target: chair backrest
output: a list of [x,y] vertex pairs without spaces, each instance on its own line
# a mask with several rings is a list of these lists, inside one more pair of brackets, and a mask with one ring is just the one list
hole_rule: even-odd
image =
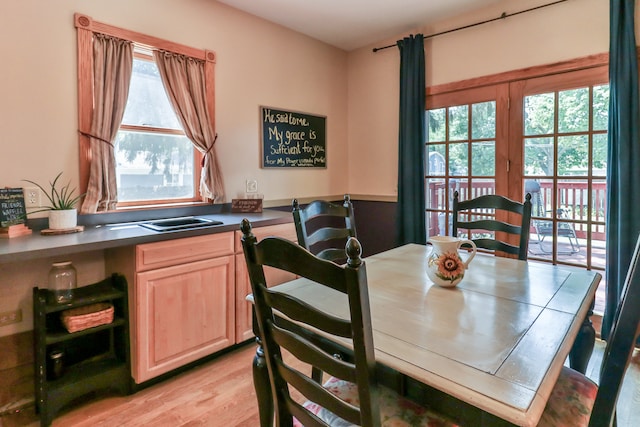
[[[261,340],[271,383],[278,426],[291,426],[292,417],[297,418],[305,427],[327,426],[290,396],[290,387],[296,390],[308,400],[314,402],[352,424],[379,427],[380,423],[375,376],[375,361],[365,264],[361,257],[361,246],[355,238],[350,238],[346,245],[347,264],[341,265],[316,257],[304,248],[288,240],[277,237],[268,237],[258,242],[251,230],[251,223],[245,218],[241,224],[243,248],[251,285],[259,336]],[[314,305],[315,301],[306,301],[269,289],[264,274],[264,265],[287,271],[342,293],[350,311],[349,318],[341,318],[323,311]],[[320,369],[331,376],[356,383],[361,407],[356,407],[338,398],[304,373],[290,366],[282,356],[282,350],[286,350],[290,356]],[[323,350],[322,345],[310,338],[317,335],[318,331],[342,341],[353,350],[353,363],[333,357],[333,352]]]
[[345,259],[344,247],[348,237],[357,237],[353,207],[349,195],[345,195],[342,205],[335,204],[320,200],[313,201],[304,208],[300,207],[297,198],[292,201],[294,222],[296,228],[298,243],[312,253],[323,259],[337,262]]
[[599,387],[591,414],[589,426],[609,426],[615,415],[616,404],[625,374],[631,360],[640,329],[640,237],[639,235],[623,287],[620,303],[614,317],[603,357],[600,373]]
[[[526,193],[525,202],[521,203],[498,195],[485,195],[465,201],[459,201],[459,192],[454,192],[453,209],[452,235],[457,237],[460,229],[466,229],[469,239],[473,240],[477,247],[495,251],[499,251],[518,256],[518,260],[527,260],[531,215],[531,193]],[[497,219],[500,211],[519,215],[520,222],[509,222]],[[518,245],[508,243],[505,238],[499,241],[500,233],[517,236]],[[482,233],[487,230],[489,236],[473,238],[473,233]]]

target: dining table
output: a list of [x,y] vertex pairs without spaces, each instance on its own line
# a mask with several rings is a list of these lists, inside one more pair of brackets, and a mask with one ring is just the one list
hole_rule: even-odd
[[[571,367],[584,373],[593,349],[596,334],[590,321],[595,293],[601,278],[599,273],[579,267],[501,257],[479,252],[470,263],[462,281],[456,287],[442,287],[434,284],[427,276],[427,258],[431,250],[430,245],[408,244],[365,258],[376,361],[380,368],[381,383],[394,374],[388,382],[410,398],[451,416],[463,426],[536,426],[562,368],[568,360]],[[345,295],[304,278],[299,278],[271,288],[300,299],[338,317],[349,318],[349,310]],[[273,409],[267,371],[258,337],[258,347],[253,367],[254,383],[258,400],[262,427],[272,425]],[[344,343],[335,340],[336,349],[341,349]]]

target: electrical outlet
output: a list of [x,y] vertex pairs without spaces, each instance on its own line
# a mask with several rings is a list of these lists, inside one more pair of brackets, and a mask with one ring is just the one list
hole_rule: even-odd
[[18,310],[0,313],[0,327],[3,326],[15,323],[18,323],[22,321],[22,311],[23,310],[19,309]]
[[255,193],[258,191],[258,187],[257,180],[246,180],[246,193]]
[[32,208],[41,207],[41,192],[39,188],[35,187],[27,187],[23,189],[25,202],[25,207]]

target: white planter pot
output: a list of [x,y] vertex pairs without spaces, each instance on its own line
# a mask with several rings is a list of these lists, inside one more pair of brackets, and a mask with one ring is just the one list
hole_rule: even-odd
[[49,228],[55,230],[69,229],[73,228],[77,226],[77,209],[71,209],[69,210],[53,210],[49,211]]

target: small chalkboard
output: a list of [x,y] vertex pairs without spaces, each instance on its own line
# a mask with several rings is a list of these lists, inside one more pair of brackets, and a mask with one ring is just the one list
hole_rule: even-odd
[[262,168],[326,168],[326,117],[266,107],[261,107],[262,141]]
[[19,224],[24,224],[26,220],[26,211],[23,190],[22,188],[0,188],[0,227],[7,227]]

